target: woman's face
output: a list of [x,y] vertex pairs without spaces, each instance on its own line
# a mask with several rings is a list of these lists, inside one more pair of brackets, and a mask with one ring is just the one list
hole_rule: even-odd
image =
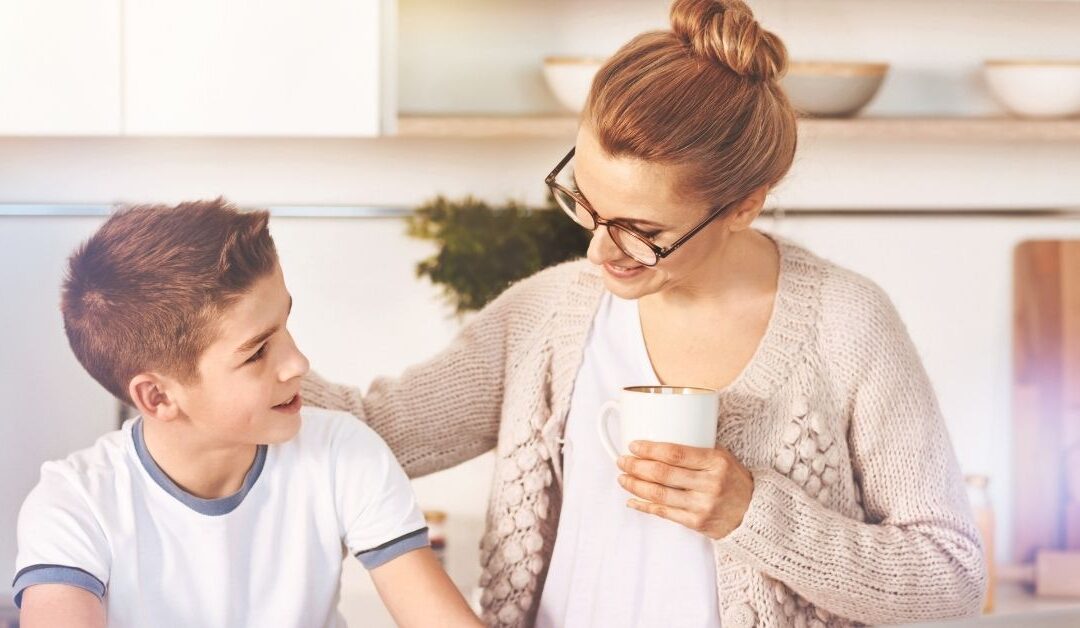
[[[661,247],[669,246],[703,220],[712,208],[701,201],[688,199],[676,189],[679,171],[674,166],[650,163],[628,158],[613,158],[604,151],[592,131],[584,124],[577,137],[574,170],[578,188],[600,217],[626,224]],[[731,218],[721,217],[712,222],[673,253],[652,267],[643,266],[622,252],[615,244],[604,227],[595,229],[588,251],[588,259],[602,268],[606,287],[615,295],[627,299],[635,299],[680,286],[688,287],[700,270],[712,266],[707,263],[720,259],[732,230]]]

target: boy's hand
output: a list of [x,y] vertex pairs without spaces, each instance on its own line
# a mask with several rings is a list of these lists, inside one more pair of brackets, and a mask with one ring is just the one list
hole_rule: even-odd
[[37,584],[26,588],[22,596],[19,624],[22,628],[53,628],[61,626],[68,628],[106,628],[106,615],[104,605],[93,593],[77,587],[64,584]]
[[374,569],[370,573],[382,600],[398,626],[404,628],[455,627],[479,628],[483,625],[470,608],[460,593],[444,571],[430,548],[425,547],[408,552]]

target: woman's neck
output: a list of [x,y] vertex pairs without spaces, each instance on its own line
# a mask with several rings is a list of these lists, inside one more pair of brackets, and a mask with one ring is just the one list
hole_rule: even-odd
[[776,292],[779,274],[780,256],[777,245],[773,240],[757,231],[749,229],[731,235],[723,248],[712,258],[702,263],[693,275],[678,283],[658,292],[641,298],[649,307],[666,310],[675,309],[682,311],[703,310],[707,311],[723,308],[757,298],[772,298]]
[[193,434],[190,425],[181,420],[164,423],[144,418],[142,427],[144,443],[153,460],[174,483],[193,496],[204,499],[215,499],[229,496],[239,491],[254,461],[258,449],[256,445],[210,443]]

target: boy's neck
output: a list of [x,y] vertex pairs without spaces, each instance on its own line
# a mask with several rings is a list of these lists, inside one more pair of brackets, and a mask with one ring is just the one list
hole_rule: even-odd
[[258,449],[256,445],[243,445],[211,443],[193,433],[185,422],[179,420],[165,423],[144,418],[142,420],[142,431],[145,446],[156,464],[175,484],[193,496],[203,499],[218,499],[235,494],[242,488],[247,474],[253,464]]

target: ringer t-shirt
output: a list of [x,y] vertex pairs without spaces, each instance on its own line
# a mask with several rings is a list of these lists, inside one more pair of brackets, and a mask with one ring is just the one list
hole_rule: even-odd
[[345,626],[337,608],[341,567],[346,552],[356,555],[368,570],[429,544],[424,519],[407,477],[382,439],[362,422],[345,413],[303,407],[299,433],[287,443],[260,446],[239,492],[220,499],[198,499],[171,481],[150,456],[142,436],[142,418],[133,418],[86,449],[42,466],[41,479],[23,503],[18,522],[18,553],[13,590],[17,606],[26,587],[43,583],[61,583],[86,589],[104,601],[109,627],[136,627]]

